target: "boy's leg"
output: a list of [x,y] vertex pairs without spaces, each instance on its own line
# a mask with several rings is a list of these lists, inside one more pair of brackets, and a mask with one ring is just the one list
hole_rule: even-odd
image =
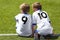
[[36,31],[34,34],[34,40],[40,40],[40,36]]
[[40,34],[38,34],[38,39],[40,40]]
[[34,40],[38,40],[38,36],[35,32],[34,35]]
[[47,39],[45,40],[49,40],[51,39]]

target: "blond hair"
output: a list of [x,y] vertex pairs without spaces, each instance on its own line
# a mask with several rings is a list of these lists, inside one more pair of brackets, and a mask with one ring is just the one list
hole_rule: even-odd
[[36,8],[41,10],[42,8],[41,4],[38,2],[36,2],[31,5],[33,6],[31,7]]
[[29,12],[30,8],[29,4],[24,3],[20,5],[20,9],[24,12]]

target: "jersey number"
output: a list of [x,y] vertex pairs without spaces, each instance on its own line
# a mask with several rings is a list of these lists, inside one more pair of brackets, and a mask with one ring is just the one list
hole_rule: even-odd
[[24,23],[22,24],[25,24],[27,22],[28,18],[24,16],[23,15],[22,20]]
[[47,14],[44,12],[40,13],[42,14],[38,13],[38,16],[41,18],[39,19],[46,18],[47,18]]

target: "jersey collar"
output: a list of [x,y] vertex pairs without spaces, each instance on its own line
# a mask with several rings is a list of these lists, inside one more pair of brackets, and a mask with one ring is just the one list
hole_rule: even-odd
[[35,11],[38,12],[42,10],[40,10]]

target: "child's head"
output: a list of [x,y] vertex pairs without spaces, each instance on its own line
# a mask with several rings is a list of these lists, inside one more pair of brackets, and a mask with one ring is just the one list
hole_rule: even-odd
[[32,4],[33,11],[40,10],[42,9],[42,7],[40,3],[38,2],[36,2]]
[[30,7],[29,4],[24,3],[22,4],[21,4],[19,8],[20,8],[22,12],[26,13],[30,11]]

